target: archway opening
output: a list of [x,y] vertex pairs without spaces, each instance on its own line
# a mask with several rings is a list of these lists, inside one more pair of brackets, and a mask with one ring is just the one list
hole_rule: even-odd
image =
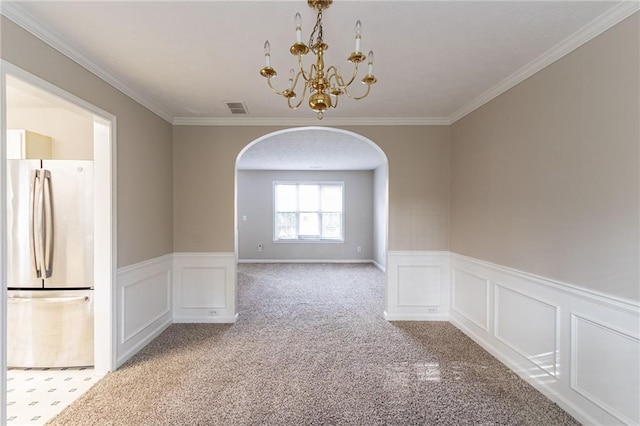
[[[238,154],[235,167],[235,255],[239,263],[372,263],[384,271],[386,267],[388,237],[388,160],[382,149],[371,140],[359,134],[341,129],[321,127],[303,127],[283,130],[267,134],[251,142]],[[339,187],[343,202],[340,208],[322,210],[322,194],[334,192]],[[283,202],[296,208],[278,208],[279,190],[283,186],[295,199]],[[311,201],[312,207],[304,208],[304,194],[310,194],[321,201]]]

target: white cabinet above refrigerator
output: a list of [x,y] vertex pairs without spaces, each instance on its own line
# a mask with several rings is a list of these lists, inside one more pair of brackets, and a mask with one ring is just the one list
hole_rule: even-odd
[[32,131],[21,129],[7,129],[7,159],[52,159],[52,138]]

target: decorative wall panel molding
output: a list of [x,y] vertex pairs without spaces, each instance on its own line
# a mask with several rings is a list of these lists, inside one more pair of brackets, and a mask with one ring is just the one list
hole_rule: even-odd
[[555,378],[558,370],[559,338],[559,307],[495,282],[494,315],[494,334],[497,339],[544,370]]
[[172,323],[172,299],[171,295],[172,256],[167,255],[118,269],[118,311],[117,328],[118,332],[117,365],[119,366],[153,339]]
[[177,323],[184,322],[211,323],[233,323],[237,320],[236,307],[236,259],[234,253],[175,253],[173,260],[174,269],[173,274],[174,283],[173,300],[174,305],[173,314],[173,321]]
[[387,281],[385,311],[384,315],[387,320],[447,320],[449,308],[449,254],[445,252],[434,252],[390,251],[387,255]]
[[[581,422],[585,424],[640,424],[640,413],[637,401],[640,394],[640,304],[582,289],[575,285],[564,283],[472,258],[452,253],[450,261],[452,271],[452,307],[449,320],[474,340]],[[484,328],[482,322],[486,309],[488,322]]]
[[465,270],[460,268],[452,267],[452,309],[485,331],[489,331],[490,290],[489,280],[484,277]]
[[574,312],[571,316],[571,388],[624,423],[636,425],[640,423],[640,408],[638,396],[640,395],[640,340],[637,335],[633,335],[606,324],[593,320]]

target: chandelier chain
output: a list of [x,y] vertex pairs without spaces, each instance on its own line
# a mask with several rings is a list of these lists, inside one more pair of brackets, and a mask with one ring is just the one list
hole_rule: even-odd
[[[308,46],[316,55],[318,50],[318,46],[323,43],[323,34],[322,17],[323,17],[322,13],[322,9],[319,9],[317,14],[316,23],[312,31],[310,36]],[[317,32],[317,38],[315,37]]]

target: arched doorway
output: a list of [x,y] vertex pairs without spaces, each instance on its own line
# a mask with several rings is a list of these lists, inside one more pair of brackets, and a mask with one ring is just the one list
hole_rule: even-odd
[[[388,235],[388,163],[386,155],[379,146],[369,139],[359,134],[341,129],[322,127],[303,127],[276,131],[260,137],[249,143],[237,156],[235,168],[235,200],[234,204],[235,254],[239,262],[345,262],[371,262],[385,271]],[[276,214],[272,209],[276,182],[294,182],[317,183],[321,180],[344,183],[345,191],[344,237],[331,246],[324,244],[311,244],[307,241],[296,240],[294,245],[277,241],[274,231]],[[372,223],[369,237],[354,230],[359,215]],[[363,191],[353,190],[364,179],[347,181],[359,173],[368,176]],[[357,198],[352,194],[370,191],[371,199]],[[250,185],[253,193],[248,195],[238,192]]]

